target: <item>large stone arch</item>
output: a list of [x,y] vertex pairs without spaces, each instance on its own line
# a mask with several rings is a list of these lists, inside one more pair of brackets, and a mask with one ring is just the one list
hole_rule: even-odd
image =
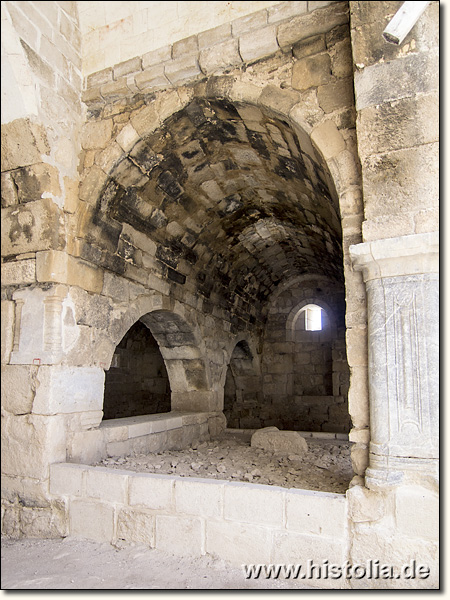
[[[196,305],[202,311],[211,310],[210,293],[228,295],[230,299],[216,311],[214,317],[231,322],[231,333],[235,334],[249,326],[256,328],[263,322],[255,314],[265,309],[253,297],[243,301],[235,282],[230,285],[230,271],[222,266],[233,263],[235,280],[247,278],[247,287],[262,290],[264,302],[284,280],[295,279],[299,272],[288,265],[280,278],[273,276],[277,269],[266,270],[256,283],[252,272],[258,271],[261,263],[249,252],[238,260],[235,253],[222,256],[217,247],[233,228],[211,227],[206,217],[212,206],[221,202],[225,217],[239,209],[239,201],[234,206],[232,195],[217,189],[217,171],[207,180],[198,180],[197,185],[205,205],[202,209],[193,209],[192,197],[183,193],[183,185],[169,177],[162,184],[172,196],[169,208],[161,197],[155,207],[141,202],[137,190],[148,187],[155,198],[155,185],[150,182],[146,172],[160,161],[162,139],[170,126],[178,119],[178,126],[187,114],[193,124],[201,125],[207,111],[213,107],[219,123],[227,121],[227,111],[234,111],[238,123],[252,132],[253,146],[258,144],[258,118],[281,130],[284,138],[291,135],[303,161],[305,172],[321,192],[314,197],[326,211],[333,207],[319,226],[310,224],[308,232],[323,249],[323,253],[335,252],[333,259],[316,261],[316,270],[328,277],[333,274],[323,270],[331,266],[336,268],[337,277],[346,287],[348,339],[362,349],[365,344],[365,323],[360,322],[361,304],[364,300],[364,289],[359,274],[353,273],[348,252],[349,245],[361,240],[362,207],[360,174],[354,132],[354,120],[349,125],[339,113],[324,114],[317,102],[293,89],[246,81],[245,72],[237,71],[229,75],[213,76],[198,84],[155,93],[148,105],[130,109],[128,121],[105,147],[92,152],[92,165],[84,172],[80,192],[80,206],[76,235],[81,240],[90,229],[91,240],[87,240],[87,254],[91,244],[105,246],[102,265],[128,278],[135,255],[142,250],[150,255],[150,275],[145,275],[147,286],[169,296],[176,287],[181,302],[193,292],[206,298]],[[349,401],[351,414],[357,414],[357,428],[366,429],[368,424],[367,395],[359,383],[366,377],[366,365],[359,363],[350,366],[356,386],[354,395]],[[231,248],[242,247],[264,240],[272,215],[265,219],[260,214],[257,227],[250,222],[238,241],[234,236]],[[296,246],[291,242],[298,235],[299,223],[286,222],[272,229],[271,243],[281,257],[286,236],[291,240],[290,251]],[[190,251],[204,233],[203,222],[210,228],[210,238],[204,235],[200,258]],[[183,127],[176,132],[179,148],[194,138],[183,138]],[[322,232],[330,223],[336,233],[326,239]],[[124,200],[133,216],[123,223]],[[178,157],[184,167],[189,166],[191,148],[186,148],[185,163]],[[106,125],[99,120],[88,124],[93,130]],[[153,233],[149,237],[145,227],[150,221]],[[180,225],[180,213],[190,226]],[[193,158],[192,172],[201,165]],[[214,262],[206,260],[211,249],[214,255]],[[207,285],[213,276],[217,287]],[[256,159],[247,171],[258,167]],[[157,240],[157,230],[165,232]],[[302,266],[312,266],[305,258]],[[175,240],[174,247],[168,248],[171,240]],[[114,205],[116,213],[109,219]],[[366,468],[361,463],[358,472]]]
[[167,370],[171,391],[171,407],[172,411],[183,410],[205,411],[217,410],[216,394],[212,390],[210,369],[206,356],[206,347],[196,326],[188,322],[178,304],[172,300],[157,294],[138,297],[125,313],[112,324],[110,333],[116,343],[111,345],[105,358],[108,368],[111,362],[115,347],[135,322],[141,321],[150,331],[157,342]]

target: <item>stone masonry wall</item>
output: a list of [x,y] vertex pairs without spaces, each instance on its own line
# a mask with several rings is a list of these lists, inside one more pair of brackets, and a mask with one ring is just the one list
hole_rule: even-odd
[[[262,365],[265,406],[264,411],[270,413],[268,425],[278,425],[280,421],[283,428],[309,431],[348,432],[350,425],[347,400],[349,384],[349,371],[345,350],[345,339],[343,290],[323,279],[306,279],[293,284],[275,296],[271,304],[265,336]],[[298,329],[298,313],[305,304],[318,304],[328,311],[329,320],[322,332],[305,332]]]

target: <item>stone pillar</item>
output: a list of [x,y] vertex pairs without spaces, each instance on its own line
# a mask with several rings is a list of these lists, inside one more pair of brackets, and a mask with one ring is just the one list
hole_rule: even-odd
[[439,342],[438,233],[426,233],[361,243],[350,248],[354,269],[362,271],[366,286],[368,305],[368,354],[369,358],[370,444],[369,467],[366,471],[366,486],[372,489],[385,489],[407,482],[435,483],[438,477],[439,425]]

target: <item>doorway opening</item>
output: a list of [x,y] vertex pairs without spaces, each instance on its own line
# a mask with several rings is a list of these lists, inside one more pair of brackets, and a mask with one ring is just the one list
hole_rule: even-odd
[[128,331],[117,346],[112,360],[110,369],[106,372],[105,381],[104,404],[104,420],[159,413],[168,413],[171,409],[171,391],[166,367],[157,342],[150,331],[141,321],[137,321]]

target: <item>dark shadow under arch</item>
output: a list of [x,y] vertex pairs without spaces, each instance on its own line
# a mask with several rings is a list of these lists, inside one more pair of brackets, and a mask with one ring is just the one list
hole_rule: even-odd
[[104,420],[150,414],[169,412],[171,407],[171,394],[169,380],[165,364],[157,342],[148,328],[141,321],[137,321],[128,331],[117,346],[112,360],[110,369],[105,373],[104,410]]

